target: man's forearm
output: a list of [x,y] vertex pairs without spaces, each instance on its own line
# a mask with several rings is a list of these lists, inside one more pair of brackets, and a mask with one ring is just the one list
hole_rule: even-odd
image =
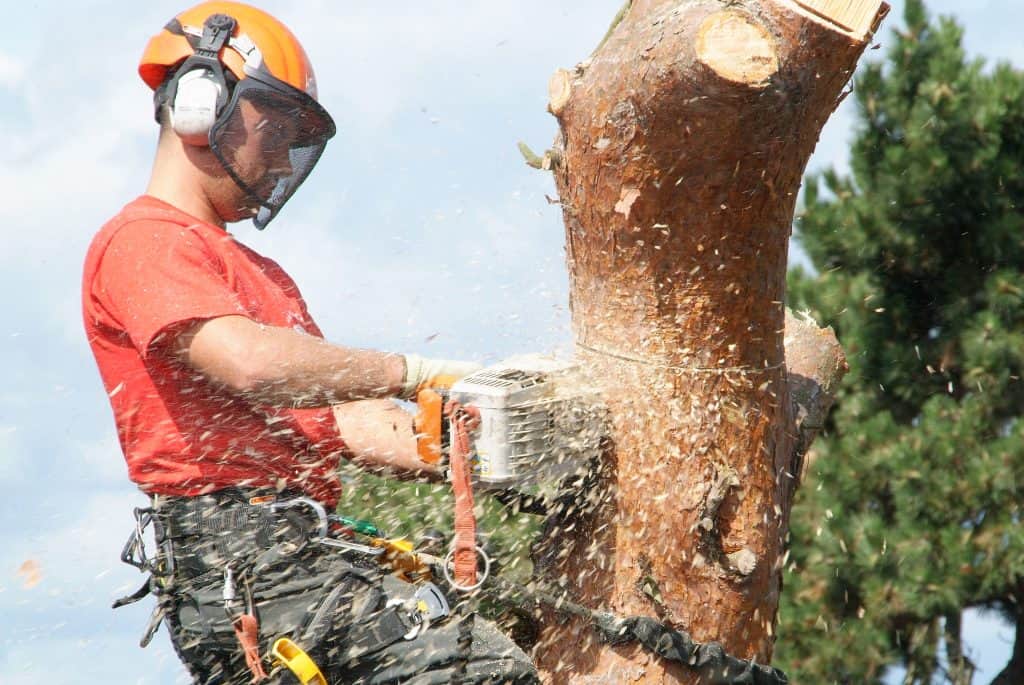
[[338,346],[287,328],[263,326],[241,316],[229,316],[206,321],[179,337],[180,353],[186,363],[211,379],[256,402],[273,406],[320,407],[352,400],[395,396],[401,392],[406,364],[401,355]]

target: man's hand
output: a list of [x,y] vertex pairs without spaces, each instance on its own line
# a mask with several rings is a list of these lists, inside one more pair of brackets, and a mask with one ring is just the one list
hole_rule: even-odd
[[429,359],[410,354],[405,356],[406,370],[403,380],[400,398],[408,400],[414,399],[418,391],[424,388],[431,387],[439,383],[439,379],[457,380],[482,368],[479,363],[448,360]]
[[415,478],[439,481],[442,475],[439,467],[422,462],[418,456],[412,416],[390,400],[363,400],[336,405],[332,409],[342,438],[351,452],[351,461],[368,470],[402,478]]

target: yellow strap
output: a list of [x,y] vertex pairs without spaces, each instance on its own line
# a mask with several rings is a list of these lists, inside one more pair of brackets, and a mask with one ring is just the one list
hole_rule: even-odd
[[370,543],[373,547],[383,548],[385,552],[381,557],[380,561],[388,565],[397,576],[410,582],[416,582],[423,579],[429,579],[431,575],[430,566],[421,559],[420,555],[416,553],[414,543],[404,538],[371,538]]
[[273,645],[271,652],[276,661],[288,668],[296,677],[302,685],[328,685],[319,668],[309,655],[288,638],[279,638]]

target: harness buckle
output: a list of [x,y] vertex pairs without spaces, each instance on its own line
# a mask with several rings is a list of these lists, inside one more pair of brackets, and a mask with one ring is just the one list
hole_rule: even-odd
[[462,593],[467,593],[475,591],[483,585],[490,575],[492,563],[492,561],[484,548],[479,545],[475,545],[475,552],[483,560],[483,568],[479,577],[475,583],[469,584],[460,584],[454,576],[453,571],[455,565],[454,558],[457,551],[457,547],[453,546],[443,560],[441,567],[444,578],[453,589]]
[[426,582],[419,586],[413,596],[406,599],[397,597],[388,601],[384,608],[400,607],[407,612],[406,616],[414,625],[410,631],[402,636],[404,640],[413,640],[426,630],[434,620],[451,615],[450,607],[445,597],[438,587],[432,583]]

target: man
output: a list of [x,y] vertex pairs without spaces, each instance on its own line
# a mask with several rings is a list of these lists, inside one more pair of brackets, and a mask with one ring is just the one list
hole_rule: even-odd
[[149,187],[99,231],[88,252],[82,281],[85,328],[111,402],[130,477],[150,496],[159,552],[148,588],[156,593],[175,647],[198,683],[221,683],[288,682],[293,673],[267,657],[277,638],[288,637],[319,666],[330,683],[536,682],[536,671],[518,648],[487,622],[449,619],[426,624],[412,586],[383,576],[375,564],[318,543],[319,509],[334,510],[341,490],[336,467],[341,456],[408,475],[437,479],[437,469],[418,460],[410,418],[386,397],[411,398],[437,376],[463,376],[475,365],[335,346],[324,341],[293,282],[278,265],[246,248],[224,229],[226,224],[248,218],[265,228],[310,172],[336,127],[317,100],[315,79],[304,50],[285,26],[264,12],[235,2],[206,2],[175,17],[147,45],[138,72],[153,91],[160,136]]

